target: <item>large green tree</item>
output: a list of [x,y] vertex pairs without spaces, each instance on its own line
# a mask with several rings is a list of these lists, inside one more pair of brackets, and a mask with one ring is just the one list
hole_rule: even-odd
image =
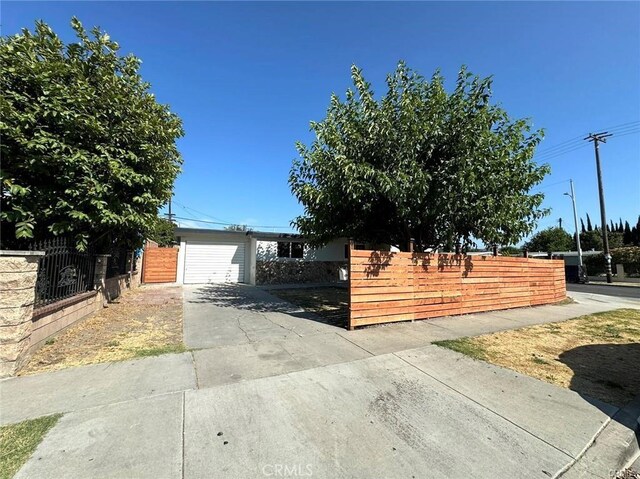
[[309,236],[314,244],[323,244],[336,237],[350,237],[374,243],[387,243],[405,249],[413,238],[417,251],[440,246],[451,247],[458,242],[468,248],[476,239],[488,244],[514,244],[531,231],[546,211],[540,207],[544,196],[530,193],[532,187],[539,183],[549,171],[547,166],[539,166],[531,159],[542,136],[542,131],[531,131],[529,122],[524,119],[512,120],[501,107],[490,102],[492,79],[473,76],[464,68],[459,72],[454,92],[447,93],[442,75],[437,71],[429,82],[400,62],[395,72],[387,76],[387,93],[378,100],[358,67],[352,67],[353,88],[347,91],[345,101],[332,94],[325,120],[310,123],[316,138],[311,145],[297,144],[300,159],[294,161],[289,180],[292,191],[304,207],[304,213],[291,223],[303,234]]
[[537,233],[524,245],[525,249],[535,252],[536,251],[552,252],[571,251],[574,247],[574,237],[563,229],[558,227],[551,227]]
[[150,225],[146,234],[147,238],[158,243],[158,246],[163,247],[171,246],[176,243],[176,236],[175,232],[176,226],[172,221],[166,218],[156,217],[152,225]]
[[181,120],[166,106],[158,102],[139,73],[141,61],[133,55],[119,55],[119,45],[96,27],[89,34],[75,17],[71,22],[78,40],[66,45],[44,22],[37,22],[33,32],[25,29],[20,34],[0,39],[0,59],[2,66],[0,77],[0,133],[2,137],[1,210],[3,247],[10,247],[30,239],[56,235],[71,235],[81,249],[96,241],[134,245],[155,225],[158,208],[167,202],[182,161],[175,140],[183,135]]

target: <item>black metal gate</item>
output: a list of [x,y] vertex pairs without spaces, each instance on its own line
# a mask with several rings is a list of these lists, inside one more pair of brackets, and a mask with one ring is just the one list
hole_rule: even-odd
[[77,251],[69,238],[59,237],[33,243],[30,247],[31,250],[44,251],[45,255],[40,260],[36,288],[35,308],[41,307],[51,303],[83,293],[94,289],[95,258],[92,251],[81,252]]

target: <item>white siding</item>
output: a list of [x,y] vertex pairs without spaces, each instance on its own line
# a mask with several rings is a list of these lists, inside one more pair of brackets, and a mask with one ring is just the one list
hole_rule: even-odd
[[[307,261],[346,261],[345,254],[345,246],[349,241],[340,239],[331,242],[321,248],[315,249],[305,246],[302,260]],[[275,260],[284,261],[295,261],[295,259],[281,258],[277,258],[277,240],[258,240],[256,248],[256,259],[259,261],[271,261]],[[287,239],[281,240],[290,242],[293,240]]]
[[245,244],[231,241],[218,241],[212,242],[187,240],[185,245],[184,278],[184,284],[215,283],[231,283],[244,282],[245,270]]

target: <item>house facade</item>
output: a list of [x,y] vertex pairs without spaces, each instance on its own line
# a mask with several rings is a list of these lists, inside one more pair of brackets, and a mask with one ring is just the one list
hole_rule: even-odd
[[[340,239],[333,241],[321,248],[311,248],[301,235],[252,231],[242,232],[236,231],[184,228],[176,228],[176,236],[180,247],[178,256],[177,275],[177,282],[183,284],[224,283],[269,284],[300,283],[327,283],[340,281],[340,270],[347,266],[348,240]],[[356,247],[364,249],[364,245],[357,244]]]

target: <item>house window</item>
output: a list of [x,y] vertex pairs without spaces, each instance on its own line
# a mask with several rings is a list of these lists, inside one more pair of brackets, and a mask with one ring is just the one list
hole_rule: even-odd
[[278,258],[286,258],[290,257],[290,243],[288,242],[278,242],[277,245],[277,254]]
[[277,242],[277,254],[278,258],[290,258],[299,259],[303,258],[304,250],[304,243],[300,242]]
[[292,243],[291,244],[291,258],[296,258],[300,259],[303,258],[304,246],[304,244],[300,242],[294,242]]
[[[355,243],[354,245],[354,249],[357,250],[365,250],[365,244],[363,243]],[[349,243],[345,244],[344,253],[344,257],[347,258],[349,257]]]

